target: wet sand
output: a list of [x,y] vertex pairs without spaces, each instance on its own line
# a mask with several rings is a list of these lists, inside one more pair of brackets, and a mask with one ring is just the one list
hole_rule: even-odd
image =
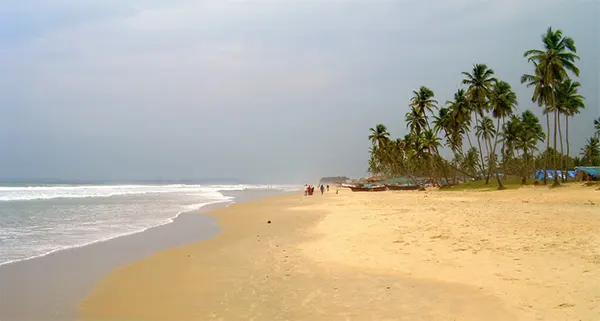
[[354,193],[347,191],[313,196],[287,195],[232,206],[210,212],[224,229],[222,233],[210,240],[169,249],[115,270],[99,282],[80,306],[81,317],[86,320],[440,320],[599,320],[600,313],[600,192],[590,188],[572,186],[556,189],[542,187],[498,192],[404,192]]
[[[220,229],[213,217],[199,214],[201,212],[226,206],[227,202],[207,206],[200,210],[182,214],[172,223],[149,229],[143,232],[113,239],[105,242],[95,243],[87,246],[60,251],[42,257],[0,266],[0,320],[4,321],[61,320],[76,320],[79,303],[92,288],[97,281],[117,267],[128,264],[162,250],[218,236]],[[279,192],[266,190],[260,191],[223,192],[224,195],[236,197],[236,202],[243,202],[262,197],[282,194]]]

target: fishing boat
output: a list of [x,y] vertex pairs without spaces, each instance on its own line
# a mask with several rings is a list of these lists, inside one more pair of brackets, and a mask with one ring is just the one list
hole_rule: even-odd
[[354,187],[348,187],[354,192],[375,192],[386,191],[388,187],[384,186],[380,186],[364,187],[352,186]]
[[386,185],[388,184],[384,185],[390,190],[399,190],[403,191],[410,190],[419,190],[420,188],[420,186],[416,185]]

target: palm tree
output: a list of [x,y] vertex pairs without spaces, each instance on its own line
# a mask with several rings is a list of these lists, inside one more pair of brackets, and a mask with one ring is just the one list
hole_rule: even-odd
[[[574,40],[569,37],[565,37],[560,29],[554,30],[550,27],[542,37],[544,46],[544,50],[537,49],[529,50],[524,53],[524,57],[528,57],[528,61],[533,62],[536,67],[536,73],[542,80],[543,85],[547,87],[544,91],[548,95],[544,99],[546,104],[547,110],[554,113],[554,150],[556,150],[558,115],[558,111],[556,104],[555,90],[562,81],[569,78],[568,70],[579,77],[579,70],[574,62],[580,58],[576,54],[576,49]],[[559,185],[558,179],[558,175],[554,175],[554,185]],[[554,169],[556,174],[557,168],[555,158],[554,163]]]
[[[441,156],[439,154],[439,149],[438,149],[441,145],[440,139],[434,131],[430,129],[423,131],[422,137],[422,141],[423,147],[427,152],[427,159],[429,160],[431,173],[433,176],[436,171],[435,166],[435,161],[441,159]],[[446,184],[448,184],[448,179],[445,173],[444,164],[440,162],[440,167],[443,175],[446,180]]]
[[484,116],[477,125],[475,129],[476,129],[476,136],[481,139],[484,139],[484,143],[486,148],[486,154],[491,156],[491,151],[492,147],[490,142],[492,137],[494,137],[496,133],[492,119],[486,116]]
[[479,154],[476,148],[472,147],[471,147],[462,159],[462,161],[460,165],[462,170],[467,173],[475,174],[476,173],[479,166],[478,162],[479,162],[478,158]]
[[[539,73],[537,62],[533,62],[534,65],[535,75],[524,74],[521,78],[521,83],[526,83],[526,87],[534,87],[532,98],[532,102],[538,103],[538,106],[544,108],[543,112],[546,116],[546,122],[548,135],[546,137],[546,150],[549,150],[550,146],[550,121],[548,109],[545,106],[549,105],[550,95],[551,87],[547,86],[543,78]],[[543,180],[545,186],[547,183],[547,158],[543,157]]]
[[385,166],[389,167],[392,161],[392,160],[386,148],[390,139],[389,138],[389,133],[385,125],[381,124],[377,124],[374,128],[369,129],[371,133],[368,137],[372,144],[371,155],[374,162],[377,166],[374,167],[377,169],[377,174],[384,170]]
[[463,144],[463,135],[466,135],[469,143],[469,148],[473,147],[469,133],[471,124],[471,118],[472,118],[470,106],[464,89],[459,89],[454,95],[454,100],[450,100],[445,103],[449,106],[450,117],[454,120],[451,124],[452,128],[453,139],[460,149],[460,153],[464,154],[462,150]]
[[581,155],[585,164],[590,165],[597,166],[600,161],[600,138],[593,136],[587,139],[587,143],[581,150]]
[[410,132],[417,134],[419,134],[428,126],[427,123],[427,116],[423,117],[415,108],[411,108],[411,110],[410,111],[406,113],[405,117],[407,126],[410,130]]
[[[438,102],[434,98],[434,92],[430,89],[426,87],[422,86],[418,91],[413,91],[413,97],[411,98],[409,106],[411,107],[415,114],[426,120],[427,118],[427,112],[432,112],[437,106]],[[423,128],[417,128],[420,130],[416,133],[419,134]],[[427,128],[430,130],[428,122],[426,122]]]
[[371,142],[373,146],[379,149],[382,149],[385,144],[389,141],[389,134],[385,125],[381,124],[377,124],[375,128],[370,128],[371,133],[368,138]]
[[433,122],[434,126],[433,130],[437,133],[443,131],[447,141],[447,145],[452,151],[454,156],[462,154],[461,148],[462,144],[462,137],[460,133],[460,129],[456,124],[457,120],[453,117],[451,113],[452,111],[448,108],[443,107],[438,110],[438,115],[434,116],[434,120]]
[[[503,81],[498,81],[494,83],[490,96],[490,104],[492,111],[492,116],[497,119],[497,123],[496,128],[501,129],[500,121],[512,115],[518,104],[516,95],[512,90],[511,85]],[[498,135],[495,135],[494,144],[490,156],[495,154],[498,139]],[[492,166],[489,166],[488,173],[486,179],[486,185],[489,181],[489,178],[492,172]],[[499,175],[496,175],[499,186],[499,190],[504,188],[499,178]]]
[[[469,99],[472,104],[472,112],[475,114],[476,124],[479,124],[479,116],[483,117],[484,112],[488,110],[488,99],[493,83],[497,82],[493,76],[495,72],[484,64],[475,64],[471,73],[465,72],[462,73],[465,77],[462,82],[463,84],[468,86],[468,90],[467,94]],[[485,170],[484,159],[481,147],[481,144],[479,136],[477,138],[481,161],[482,174]]]
[[[570,159],[569,127],[569,117],[572,117],[580,112],[580,109],[585,108],[584,99],[582,95],[578,94],[578,90],[581,85],[579,82],[568,79],[560,83],[555,93],[556,97],[557,108],[559,112],[565,115],[565,128],[567,151],[567,155],[566,159],[568,163]],[[562,134],[561,137],[561,154],[563,153],[562,148]],[[571,168],[569,163],[566,164],[567,169]]]
[[523,183],[526,184],[526,178],[528,175],[528,170],[530,162],[530,157],[537,148],[537,144],[545,139],[545,134],[537,116],[529,110],[527,110],[521,114],[518,144],[519,148],[523,150],[525,171],[525,175],[523,179]]

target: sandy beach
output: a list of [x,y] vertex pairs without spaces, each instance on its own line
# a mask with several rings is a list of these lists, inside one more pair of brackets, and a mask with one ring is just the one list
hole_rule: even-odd
[[115,270],[99,282],[80,306],[80,316],[85,320],[455,320],[600,320],[600,192],[594,188],[572,184],[562,188],[530,187],[498,192],[456,191],[353,193],[347,190],[309,197],[298,195],[277,196],[213,211],[223,232],[213,239],[165,250]]
[[[171,223],[151,228],[143,232],[119,237],[106,241],[55,252],[44,256],[0,266],[0,321],[30,321],[34,320],[53,321],[78,320],[78,306],[81,301],[91,290],[96,282],[119,266],[126,265],[163,250],[212,238],[219,234],[220,229],[215,218],[199,213],[222,207],[226,207],[227,203],[217,203],[180,215]],[[224,191],[225,196],[234,197],[236,202],[244,202],[269,196],[280,195],[281,191],[274,190]]]

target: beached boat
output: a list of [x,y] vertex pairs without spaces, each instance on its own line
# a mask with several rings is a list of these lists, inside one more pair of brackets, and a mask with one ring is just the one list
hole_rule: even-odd
[[416,185],[386,185],[386,187],[390,190],[400,190],[404,191],[409,190],[419,190],[420,188],[420,186]]
[[384,186],[366,187],[359,187],[353,186],[355,187],[348,187],[354,192],[375,192],[386,191],[388,187]]

